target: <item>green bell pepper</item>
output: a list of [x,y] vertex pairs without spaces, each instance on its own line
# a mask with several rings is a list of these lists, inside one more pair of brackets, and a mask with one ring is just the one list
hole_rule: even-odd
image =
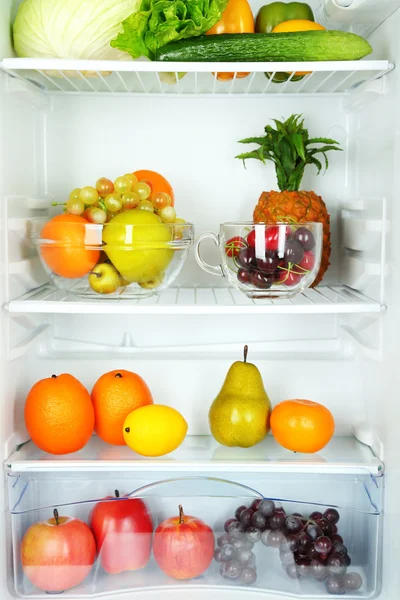
[[285,21],[299,19],[314,21],[314,17],[313,12],[310,6],[304,3],[298,2],[292,2],[288,3],[282,2],[275,2],[263,6],[259,11],[256,19],[255,32],[260,33],[270,33],[279,24]]

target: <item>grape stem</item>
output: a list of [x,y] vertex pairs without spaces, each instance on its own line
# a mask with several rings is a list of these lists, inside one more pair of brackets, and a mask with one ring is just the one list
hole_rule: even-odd
[[65,202],[61,203],[56,202],[52,202],[52,206],[66,206],[66,203]]

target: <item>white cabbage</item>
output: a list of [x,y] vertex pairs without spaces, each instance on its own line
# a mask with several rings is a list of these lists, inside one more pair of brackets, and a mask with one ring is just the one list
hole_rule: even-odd
[[129,60],[130,56],[125,52],[120,51],[111,47],[110,43],[122,30],[122,21],[138,10],[140,6],[141,0],[25,0],[20,6],[14,24],[14,46],[18,56],[25,57],[80,59]]

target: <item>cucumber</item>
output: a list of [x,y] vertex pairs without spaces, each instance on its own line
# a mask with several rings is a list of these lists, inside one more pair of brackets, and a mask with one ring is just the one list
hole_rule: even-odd
[[246,33],[240,34],[224,34],[195,37],[170,43],[160,48],[156,54],[155,60],[161,61],[192,62],[290,62],[359,60],[372,52],[371,46],[364,38],[352,33],[330,30],[332,31],[313,31],[261,34]]

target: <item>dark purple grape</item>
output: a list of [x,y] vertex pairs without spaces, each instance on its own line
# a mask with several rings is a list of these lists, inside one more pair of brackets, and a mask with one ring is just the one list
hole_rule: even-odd
[[283,551],[297,552],[297,536],[293,534],[287,534],[283,539],[280,546]]
[[265,257],[261,258],[257,258],[257,269],[263,272],[271,274],[276,270],[279,264],[279,259],[276,253],[272,251],[265,251]]
[[237,560],[243,565],[248,564],[252,559],[252,557],[256,558],[255,557],[254,553],[249,549],[242,549],[237,552]]
[[286,519],[286,515],[287,516],[285,511],[283,507],[276,507],[275,512],[278,513],[282,513],[285,517]]
[[284,256],[286,266],[290,263],[297,264],[301,262],[304,256],[304,250],[301,244],[297,241],[293,239],[290,239],[286,241],[285,247],[285,251]]
[[218,538],[217,540],[217,544],[220,548],[221,547],[230,543],[230,538],[228,534],[224,534]]
[[302,530],[303,526],[303,522],[302,521],[299,517],[293,515],[286,518],[286,528],[289,533],[298,533]]
[[284,534],[281,531],[277,530],[272,530],[268,532],[267,537],[267,545],[271,547],[278,548],[279,548],[284,538]]
[[331,540],[333,543],[338,542],[343,543],[343,538],[339,534],[335,533],[331,536]]
[[239,521],[240,521],[240,517],[243,511],[247,509],[247,507],[243,505],[239,507],[238,507],[234,515],[236,520]]
[[326,536],[320,536],[314,543],[314,547],[316,551],[317,552],[322,555],[328,555],[332,548],[332,543],[330,538]]
[[333,523],[331,523],[332,534],[336,534],[338,530],[337,525]]
[[305,227],[300,227],[293,233],[292,238],[300,243],[306,252],[307,251],[312,250],[315,246],[315,239],[313,234],[310,230]]
[[275,511],[275,505],[273,501],[265,499],[260,504],[258,508],[258,511],[262,514],[267,517],[269,517],[273,515]]
[[315,559],[311,561],[310,568],[310,575],[314,578],[319,581],[324,581],[328,576],[328,572],[326,566],[319,560]]
[[230,544],[236,549],[234,550],[240,550],[243,548],[247,548],[249,543],[243,535],[242,537],[238,538],[233,538],[230,540]]
[[304,520],[304,518],[302,514],[300,513],[296,513],[298,512],[292,514],[292,516],[294,516],[298,517],[303,520]]
[[318,520],[317,519],[317,524],[321,529],[324,535],[329,536],[329,538],[332,534],[332,525],[327,519],[323,518]]
[[254,512],[258,510],[258,508],[262,501],[263,500],[258,498],[254,500],[253,501],[250,506],[250,509]]
[[295,562],[294,556],[292,552],[280,552],[280,556],[282,564],[283,564],[286,566]]
[[309,559],[305,558],[300,558],[302,559],[297,559],[296,562],[297,571],[300,577],[306,577],[310,575],[310,566],[311,562]]
[[252,285],[260,289],[269,289],[273,283],[274,281],[273,277],[271,275],[264,273],[260,271],[253,271],[250,276]]
[[326,565],[329,571],[332,575],[336,575],[340,576],[346,573],[347,569],[344,558],[340,554],[334,553],[329,555],[326,561]]
[[249,284],[251,280],[251,274],[249,270],[242,268],[240,268],[237,272],[237,278],[239,282],[245,284]]
[[230,524],[228,532],[231,537],[234,538],[238,538],[242,536],[245,530],[243,524],[235,520],[235,521]]
[[253,267],[257,267],[257,262],[255,256],[255,252],[253,248],[248,247],[240,250],[236,258],[238,264],[243,268],[248,270]]
[[351,591],[355,591],[359,590],[362,586],[363,581],[361,576],[358,573],[352,572],[345,574],[342,579],[342,582],[345,589]]
[[349,555],[345,555],[343,558],[344,562],[346,567],[349,567],[351,564],[351,557],[350,559]]
[[266,546],[268,546],[268,535],[270,532],[269,530],[265,530],[261,533],[261,537],[260,538],[262,543]]
[[314,542],[315,542],[317,538],[321,537],[323,534],[322,530],[318,525],[312,524],[308,524],[305,530],[306,532]]
[[232,518],[225,522],[224,527],[225,532],[229,533],[229,529],[232,524],[232,523],[236,522],[236,519]]
[[333,576],[329,576],[325,583],[327,591],[330,594],[336,595],[340,595],[345,593],[345,589],[341,579]]
[[323,560],[322,556],[317,552],[313,546],[312,546],[308,552],[306,556],[312,560],[316,560],[320,561]]
[[340,516],[337,510],[333,509],[334,508],[330,508],[325,511],[324,516],[328,521],[334,524],[338,523],[339,519],[340,521]]
[[220,566],[219,571],[221,576],[225,579],[227,579],[227,577],[225,573],[226,565],[225,561],[224,563],[220,564]]
[[220,555],[222,560],[224,561],[228,561],[233,559],[236,558],[236,550],[232,545],[228,544],[229,545],[225,545],[219,550],[221,550],[221,554]]
[[224,558],[222,557],[222,553],[221,548],[217,548],[214,553],[214,557],[215,561],[220,562],[218,563],[224,562]]
[[286,569],[286,572],[288,576],[292,579],[298,579],[300,576],[297,569],[297,565],[295,563],[293,564],[289,564]]
[[225,568],[224,571],[226,578],[231,579],[238,579],[240,576],[242,571],[242,567],[238,561],[236,560],[231,560],[225,564]]
[[305,532],[302,532],[297,535],[298,552],[301,554],[306,555],[309,550],[310,549],[312,544],[312,540],[310,536]]
[[313,521],[324,518],[322,513],[318,511],[314,511],[309,515],[309,519],[313,520],[315,520]]
[[255,512],[254,512],[251,518],[251,525],[261,530],[262,530],[266,527],[267,519],[261,512],[257,511]]
[[285,524],[286,518],[285,514],[281,512],[276,510],[274,514],[269,518],[268,523],[269,527],[273,530],[277,530],[279,529]]
[[247,585],[252,585],[257,579],[257,574],[255,569],[250,567],[245,567],[242,571],[240,578],[241,582]]
[[259,541],[261,537],[261,530],[253,526],[250,527],[246,529],[246,536],[247,540],[253,543],[255,543]]
[[348,554],[348,552],[347,547],[342,543],[337,541],[333,543],[333,546],[334,552],[344,557]]
[[254,554],[253,555],[249,561],[247,561],[247,562],[244,566],[256,569],[256,558]]
[[243,525],[245,528],[250,524],[251,518],[254,513],[254,511],[250,508],[248,508],[242,512],[240,520]]

